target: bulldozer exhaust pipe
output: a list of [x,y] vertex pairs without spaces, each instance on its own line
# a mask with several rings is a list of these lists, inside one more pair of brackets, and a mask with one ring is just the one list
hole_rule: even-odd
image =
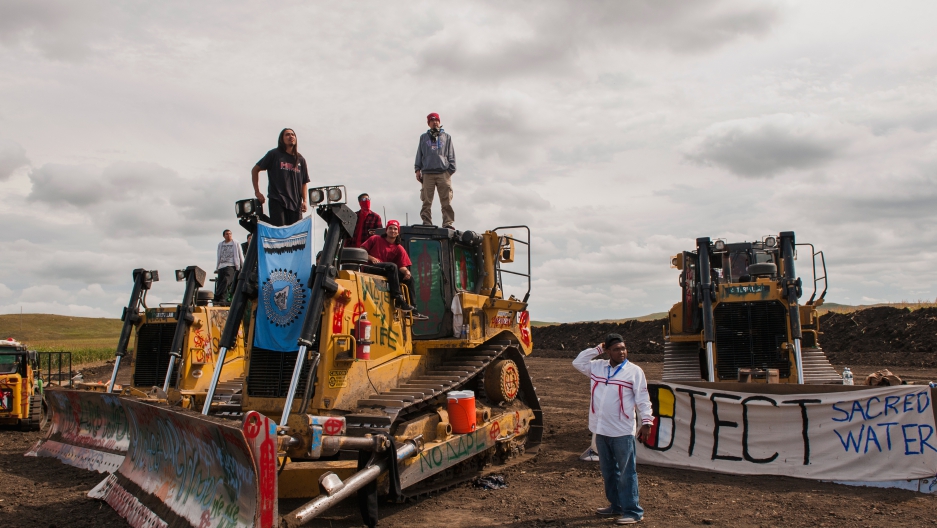
[[781,257],[783,266],[783,285],[789,309],[789,315],[797,372],[797,384],[804,384],[804,379],[801,346],[802,333],[798,300],[801,294],[801,279],[796,278],[794,266],[794,249],[796,244],[794,231],[781,232],[779,236],[780,240]]
[[804,376],[802,356],[801,345],[801,339],[794,339],[794,349],[796,365],[797,373],[797,384],[804,384]]
[[201,414],[204,415],[208,415],[215,390],[217,386],[225,359],[227,350],[227,348],[222,346],[219,350],[219,356],[213,374],[211,382],[207,392],[206,397]]
[[182,357],[182,352],[185,342],[185,338],[188,328],[194,320],[192,314],[196,299],[198,289],[204,286],[206,277],[206,272],[197,266],[190,266],[182,270],[176,270],[176,281],[186,280],[182,303],[177,306],[176,313],[177,321],[169,353],[170,359],[162,390],[168,393],[175,362]]
[[712,342],[706,342],[707,378],[708,382],[715,382],[714,363],[713,346]]
[[707,378],[709,382],[715,382],[713,346],[714,334],[713,312],[712,303],[713,299],[711,270],[710,263],[710,237],[697,238],[698,262],[699,279],[701,290],[703,334],[705,344],[707,367]]
[[[286,426],[289,417],[308,349],[313,346],[316,334],[320,326],[325,297],[333,295],[339,287],[334,280],[338,272],[333,264],[343,238],[354,235],[358,215],[343,204],[333,204],[317,208],[317,214],[328,222],[326,237],[318,264],[314,265],[314,273],[311,279],[310,294],[311,296],[298,342],[299,350],[280,422],[281,426]],[[314,372],[309,379],[315,380]]]
[[133,327],[140,320],[139,309],[146,291],[150,289],[152,283],[159,280],[158,270],[146,270],[141,268],[133,270],[132,274],[134,281],[134,286],[128,304],[125,308],[121,318],[123,323],[115,355],[115,363],[109,384],[106,389],[106,393],[112,393],[114,388],[119,367],[121,362],[121,358],[127,354],[127,350]]
[[307,347],[301,344],[297,355],[292,376],[281,417],[279,423],[285,426],[291,411],[292,404],[296,393],[303,365],[307,351]]
[[[356,492],[377,478],[382,473],[387,470],[391,462],[387,457],[373,465],[356,473],[339,486],[332,488],[332,494],[324,493],[312,501],[304,505],[283,517],[283,526],[292,528],[299,527],[303,525]],[[414,456],[420,451],[417,444],[409,441],[397,450],[397,456],[393,463],[405,460]]]

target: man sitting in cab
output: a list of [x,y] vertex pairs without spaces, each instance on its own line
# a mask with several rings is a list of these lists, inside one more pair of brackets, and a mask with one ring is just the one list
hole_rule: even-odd
[[391,295],[403,311],[412,313],[413,318],[417,320],[424,320],[428,319],[407,302],[402,293],[400,285],[403,281],[411,295],[414,290],[412,276],[409,269],[412,264],[406,250],[400,243],[399,230],[400,223],[396,220],[388,220],[385,235],[372,235],[360,247],[368,252],[371,267],[381,269],[388,280]]

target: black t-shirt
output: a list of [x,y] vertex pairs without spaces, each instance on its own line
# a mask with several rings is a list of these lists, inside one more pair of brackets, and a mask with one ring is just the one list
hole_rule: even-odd
[[267,198],[281,203],[286,210],[300,211],[302,200],[302,186],[310,181],[305,160],[300,154],[298,165],[295,156],[286,153],[275,147],[267,152],[263,158],[256,163],[259,168],[267,171],[268,179],[268,187]]

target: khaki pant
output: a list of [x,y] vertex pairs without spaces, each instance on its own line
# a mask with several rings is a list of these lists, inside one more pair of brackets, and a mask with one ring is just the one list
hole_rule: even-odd
[[450,227],[454,222],[454,211],[451,205],[453,194],[451,183],[451,176],[449,172],[433,174],[422,173],[423,180],[421,193],[422,205],[420,215],[424,224],[432,224],[432,212],[431,210],[434,199],[434,191],[438,192],[440,198],[443,221],[443,227]]

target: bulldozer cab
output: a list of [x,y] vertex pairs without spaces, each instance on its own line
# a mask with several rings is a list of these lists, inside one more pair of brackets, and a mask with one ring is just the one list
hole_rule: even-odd
[[[720,254],[716,253],[713,262],[713,268],[716,272],[716,277],[720,283],[734,283],[751,281],[753,276],[761,274],[766,270],[770,270],[770,265],[775,265],[774,273],[776,273],[778,263],[777,250],[766,247],[763,242],[726,244],[724,253]],[[753,265],[759,265],[768,264],[769,266],[757,266],[751,271],[749,267]]]
[[[470,231],[464,232],[430,226],[401,226],[401,239],[411,259],[414,291],[410,292],[411,302],[429,319],[415,322],[413,326],[413,336],[415,340],[437,339],[453,335],[453,302],[460,293],[487,295],[494,298],[504,298],[503,273],[527,279],[527,289],[524,298],[525,303],[530,291],[530,258],[526,259],[526,272],[502,269],[501,264],[515,263],[516,244],[529,248],[529,229],[525,226],[514,226],[495,229],[480,235]],[[527,239],[516,238],[511,235],[499,234],[499,230],[512,230],[527,229]]]

